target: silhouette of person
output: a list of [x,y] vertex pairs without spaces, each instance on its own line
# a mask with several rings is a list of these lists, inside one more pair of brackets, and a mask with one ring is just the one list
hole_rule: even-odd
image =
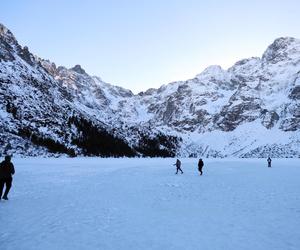
[[198,169],[200,173],[201,176],[203,174],[202,169],[204,165],[204,163],[202,159],[199,159],[198,164]]
[[[12,183],[12,176],[15,172],[14,166],[11,161],[11,156],[7,156],[9,155],[5,156],[5,160],[0,163],[0,201],[2,197],[4,200],[8,200],[8,197],[7,197],[11,187]],[[6,188],[3,197],[2,196],[4,186],[5,184]]]
[[270,157],[269,156],[267,160],[268,164],[268,167],[271,167],[271,163],[272,161]]
[[181,161],[178,159],[177,159],[175,164],[174,164],[176,167],[176,173],[174,174],[178,174],[178,171],[181,171],[181,174],[183,174],[183,172],[181,168]]

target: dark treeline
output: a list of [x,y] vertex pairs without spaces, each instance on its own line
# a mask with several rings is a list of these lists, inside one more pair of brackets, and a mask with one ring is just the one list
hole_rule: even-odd
[[132,157],[136,155],[136,152],[125,143],[122,139],[118,138],[112,134],[108,133],[105,129],[95,126],[92,122],[85,119],[81,117],[76,117],[74,116],[69,118],[68,125],[71,126],[72,124],[78,129],[78,134],[72,139],[72,143],[76,145],[82,149],[84,155],[89,156],[98,156],[115,157],[119,157],[123,156]]
[[153,157],[174,157],[179,143],[178,138],[173,136],[167,136],[161,133],[153,135],[138,131],[138,144],[132,147],[123,139],[115,135],[113,131],[106,130],[104,126],[96,125],[91,121],[79,116],[71,116],[62,127],[68,131],[72,131],[72,128],[76,128],[76,131],[65,133],[61,132],[62,140],[58,141],[54,139],[49,135],[46,135],[31,127],[23,127],[19,129],[17,135],[28,140],[35,145],[47,148],[50,153],[65,154],[74,157],[78,155],[108,157],[142,157],[146,156]]
[[76,154],[74,150],[65,146],[65,145],[56,141],[51,138],[42,136],[36,132],[32,132],[30,129],[26,128],[21,128],[23,129],[19,129],[18,134],[21,137],[29,139],[32,143],[38,146],[46,147],[49,151],[49,152],[54,153],[66,154],[70,156],[75,156]]
[[139,142],[139,146],[136,148],[143,156],[158,157],[173,157],[176,155],[176,151],[178,144],[178,140],[176,137],[172,136],[168,136],[161,134],[155,135],[155,137],[151,137],[148,135],[142,134]]

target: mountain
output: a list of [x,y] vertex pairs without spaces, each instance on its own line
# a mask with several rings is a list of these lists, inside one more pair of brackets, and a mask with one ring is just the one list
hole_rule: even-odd
[[300,157],[300,40],[293,38],[278,38],[266,49],[261,58],[255,57],[239,61],[226,71],[219,66],[210,66],[193,79],[171,83],[156,89],[150,89],[135,95],[129,90],[106,83],[98,77],[88,75],[80,65],[68,69],[38,57],[30,53],[27,47],[20,46],[11,32],[4,26],[0,24],[0,153],[10,152],[25,155],[52,155],[67,154],[72,156],[81,155],[120,156],[164,156],[243,157]]

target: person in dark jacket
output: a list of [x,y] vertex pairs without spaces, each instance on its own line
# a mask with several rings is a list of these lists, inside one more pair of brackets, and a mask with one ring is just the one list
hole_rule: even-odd
[[200,173],[201,176],[203,173],[202,169],[204,165],[204,163],[202,159],[199,159],[198,164],[198,170]]
[[[2,197],[4,200],[8,200],[8,197],[7,197],[11,187],[12,183],[12,176],[15,172],[14,166],[11,161],[11,156],[5,156],[5,160],[0,163],[0,201]],[[4,186],[5,184],[6,188],[3,197],[2,196]]]
[[181,174],[183,174],[183,172],[181,168],[181,161],[178,159],[177,159],[175,164],[173,165],[176,165],[176,173],[174,174],[178,174],[178,171],[181,171]]
[[268,164],[268,167],[271,167],[271,163],[272,161],[270,157],[269,156],[267,160]]

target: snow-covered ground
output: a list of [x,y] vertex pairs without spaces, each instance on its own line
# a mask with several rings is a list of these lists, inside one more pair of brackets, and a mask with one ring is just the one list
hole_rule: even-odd
[[140,249],[234,249],[277,250],[300,249],[300,159],[273,159],[273,168],[267,168],[265,159],[205,159],[204,176],[198,176],[195,159],[182,159],[184,175],[175,175],[174,159],[128,159],[70,158],[49,159],[30,158],[26,159],[14,159],[16,173],[9,201],[0,201],[0,250],[33,249]]

